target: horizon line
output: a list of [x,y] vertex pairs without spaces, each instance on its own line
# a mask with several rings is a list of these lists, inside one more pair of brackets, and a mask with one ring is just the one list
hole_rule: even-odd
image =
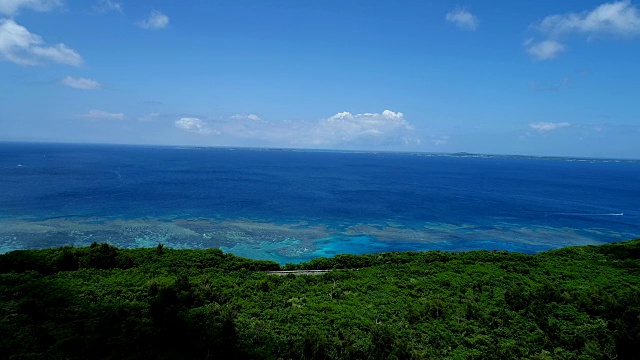
[[610,160],[634,162],[640,162],[640,158],[626,157],[610,157],[588,156],[560,155],[546,155],[483,153],[461,151],[453,152],[417,151],[401,150],[382,150],[360,149],[343,149],[313,148],[254,146],[235,146],[213,145],[171,144],[151,144],[129,143],[93,142],[55,141],[48,140],[44,141],[36,140],[0,140],[0,143],[41,144],[87,145],[110,146],[156,147],[169,148],[179,148],[202,149],[202,148],[236,150],[285,151],[314,152],[355,153],[384,154],[413,155],[443,156],[454,157],[496,157],[508,158],[553,159],[599,160]]

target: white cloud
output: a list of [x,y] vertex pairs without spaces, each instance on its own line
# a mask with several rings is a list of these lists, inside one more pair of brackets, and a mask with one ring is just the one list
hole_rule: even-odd
[[235,144],[249,144],[261,146],[277,146],[311,148],[369,148],[383,146],[399,146],[414,145],[419,143],[413,128],[405,119],[403,113],[386,110],[381,113],[369,113],[353,114],[349,112],[338,113],[328,118],[315,121],[300,120],[264,121],[251,120],[248,115],[235,116],[226,120],[212,120],[205,122],[198,118],[183,118],[175,122],[175,127],[183,130],[206,135],[222,135],[225,140]]
[[53,46],[47,47],[33,47],[31,50],[36,56],[56,62],[70,65],[79,66],[82,64],[82,59],[78,53],[74,50],[61,43]]
[[449,139],[449,136],[438,136],[440,137],[435,137],[432,141],[433,144],[438,146],[445,145]]
[[533,123],[529,124],[530,128],[539,132],[540,133],[544,133],[555,130],[560,128],[569,127],[573,125],[567,122],[554,123],[548,122],[539,122],[537,123]]
[[156,121],[161,114],[156,112],[153,112],[142,116],[138,118],[139,121],[148,122]]
[[556,58],[559,53],[563,52],[566,48],[558,39],[564,36],[574,34],[581,34],[586,35],[590,38],[606,35],[627,36],[635,36],[640,35],[640,15],[637,8],[631,4],[631,0],[620,1],[602,4],[590,11],[552,15],[546,17],[538,23],[530,27],[545,35],[547,39],[539,42],[529,41],[525,44],[527,52],[533,57],[540,60],[547,60]]
[[548,40],[537,42],[530,40],[525,42],[526,52],[534,58],[540,60],[548,60],[556,58],[560,53],[566,50],[566,47],[562,44],[556,41],[552,40]]
[[0,58],[22,65],[38,65],[48,61],[60,63],[74,66],[78,66],[82,65],[83,61],[82,57],[74,50],[61,43],[51,46],[46,46],[40,36],[31,33],[24,27],[18,24],[11,19],[0,19]]
[[175,127],[183,130],[200,134],[205,135],[213,135],[220,134],[220,132],[214,129],[210,129],[207,123],[202,120],[198,118],[192,117],[184,117],[175,121]]
[[447,22],[453,23],[458,27],[462,29],[471,30],[477,30],[479,23],[477,17],[465,9],[460,8],[450,12],[446,14],[445,18]]
[[593,10],[579,13],[572,13],[560,15],[552,15],[545,18],[539,23],[533,26],[538,30],[551,36],[558,36],[563,34],[576,33],[582,33],[592,35],[610,34],[627,36],[640,35],[640,16],[637,8],[632,5],[630,0],[625,0],[616,2],[601,4]]
[[95,5],[94,6],[94,10],[101,13],[112,12],[123,12],[123,7],[121,3],[113,0],[97,0]]
[[78,118],[94,120],[119,120],[124,119],[124,113],[111,113],[101,110],[90,110],[88,113],[84,114],[77,115]]
[[137,23],[138,26],[144,29],[150,29],[152,30],[163,29],[167,27],[169,23],[169,17],[161,12],[154,10],[144,19]]
[[353,114],[347,111],[338,113],[327,119],[301,127],[301,136],[290,140],[297,142],[305,141],[314,146],[336,146],[340,147],[351,145],[386,145],[403,143],[412,138],[410,133],[413,128],[404,118],[404,113],[386,110],[381,113],[371,113]]
[[264,121],[257,115],[253,114],[245,115],[241,114],[237,114],[232,116],[231,115],[231,119],[238,120],[245,120],[260,121]]
[[348,123],[353,124],[374,124],[393,123],[406,124],[403,113],[399,112],[395,112],[388,110],[384,110],[382,114],[376,113],[365,113],[353,115],[349,112],[342,112],[334,115],[326,120],[327,123],[340,123],[344,124]]
[[61,5],[61,1],[57,0],[0,0],[0,14],[12,15],[16,14],[21,8],[27,8],[38,11],[48,11],[56,7]]
[[60,80],[60,83],[67,86],[78,89],[87,90],[93,90],[102,88],[102,84],[94,80],[86,78],[76,78],[69,76],[67,76]]

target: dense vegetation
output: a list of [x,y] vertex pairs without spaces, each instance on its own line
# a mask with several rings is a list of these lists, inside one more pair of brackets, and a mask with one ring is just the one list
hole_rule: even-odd
[[16,251],[0,256],[0,359],[201,359],[232,358],[263,359],[423,359],[437,358],[622,359],[640,358],[640,240],[610,245],[568,248],[532,255],[499,251],[392,253],[356,256],[344,255],[297,265],[287,265],[287,269],[337,269],[321,275],[273,276],[264,271],[281,269],[276,263],[244,259],[215,250],[139,249],[119,249],[106,244],[95,244],[90,247]]

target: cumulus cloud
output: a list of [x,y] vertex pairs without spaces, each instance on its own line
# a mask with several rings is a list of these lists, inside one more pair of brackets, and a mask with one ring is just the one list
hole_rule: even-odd
[[349,112],[344,112],[338,113],[327,119],[323,120],[312,126],[310,139],[313,145],[328,146],[362,145],[385,145],[408,144],[417,141],[412,134],[413,127],[406,121],[403,113],[389,110],[385,110],[381,113],[369,113],[353,114]]
[[202,120],[198,118],[192,117],[184,117],[175,121],[175,127],[179,129],[187,131],[204,135],[215,135],[220,133],[219,131],[209,128],[208,124]]
[[412,129],[408,122],[404,119],[404,115],[400,112],[394,112],[389,110],[385,110],[381,113],[371,113],[353,114],[349,112],[341,112],[336,114],[325,120],[321,121],[312,128],[313,135],[312,140],[313,144],[320,145],[347,144],[351,142],[358,142],[364,140],[376,140],[384,142],[392,141],[394,136],[399,132]]
[[239,115],[226,120],[211,120],[205,122],[197,118],[183,118],[174,123],[177,128],[187,131],[203,134],[223,135],[225,139],[237,143],[259,144],[261,146],[278,146],[312,148],[366,148],[382,146],[395,146],[414,145],[419,143],[413,128],[406,120],[401,112],[386,110],[381,113],[361,113],[341,112],[327,118],[315,121],[299,120],[264,121],[253,119],[248,115]]
[[169,17],[161,12],[154,10],[144,19],[138,22],[137,25],[143,29],[147,29],[154,30],[163,29],[167,27],[169,23]]
[[556,41],[552,40],[548,40],[537,42],[530,40],[525,43],[526,50],[529,55],[538,60],[548,60],[556,58],[559,54],[566,50],[566,47],[562,44]]
[[445,18],[447,22],[451,22],[461,29],[470,30],[477,30],[479,23],[477,17],[465,9],[460,8],[446,14]]
[[620,1],[602,4],[590,11],[585,11],[578,13],[557,14],[548,16],[530,27],[545,35],[547,39],[539,42],[529,41],[525,44],[526,50],[532,57],[541,60],[554,59],[567,48],[558,39],[571,35],[585,35],[589,38],[593,38],[608,35],[630,37],[640,35],[640,15],[637,8],[631,4],[630,0]]
[[124,119],[124,113],[110,113],[106,111],[100,110],[90,110],[88,113],[84,114],[77,115],[78,118],[93,120],[119,120]]
[[582,33],[592,35],[612,34],[615,35],[632,36],[640,34],[640,16],[636,7],[633,6],[629,0],[617,1],[600,5],[591,11],[548,16],[534,26],[538,30],[552,36],[556,36],[573,33]]
[[572,126],[572,124],[565,122],[554,123],[550,122],[539,122],[537,123],[533,123],[529,124],[530,128],[540,133],[545,133],[558,129]]
[[160,117],[160,113],[154,112],[147,114],[142,116],[137,119],[140,121],[147,122],[151,122],[156,120]]
[[231,115],[231,119],[238,120],[246,120],[259,121],[263,121],[258,115],[252,114],[245,115],[241,114],[237,114],[232,116]]
[[0,58],[13,62],[20,65],[39,65],[46,62],[53,62],[75,66],[80,66],[83,62],[82,57],[74,50],[61,43],[51,46],[46,46],[42,38],[39,36],[30,32],[24,27],[18,24],[13,19],[0,19]]
[[22,8],[26,8],[38,11],[48,11],[62,4],[60,0],[0,0],[0,14],[10,15],[10,16],[15,14]]
[[78,89],[87,90],[93,90],[102,88],[102,84],[92,79],[84,78],[76,78],[69,76],[67,76],[60,80],[60,83],[66,86]]
[[97,0],[95,5],[94,6],[94,10],[97,12],[103,13],[110,12],[120,12],[120,14],[123,10],[123,7],[121,3],[113,0]]

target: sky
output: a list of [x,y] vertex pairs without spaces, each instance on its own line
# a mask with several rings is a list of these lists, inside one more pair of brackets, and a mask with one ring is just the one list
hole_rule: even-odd
[[585,0],[524,2],[508,0],[417,1],[283,0],[156,1],[135,0],[0,0],[0,141],[26,141],[213,146],[230,146],[424,152],[458,152],[561,156],[640,158],[640,3],[627,0],[608,2]]

